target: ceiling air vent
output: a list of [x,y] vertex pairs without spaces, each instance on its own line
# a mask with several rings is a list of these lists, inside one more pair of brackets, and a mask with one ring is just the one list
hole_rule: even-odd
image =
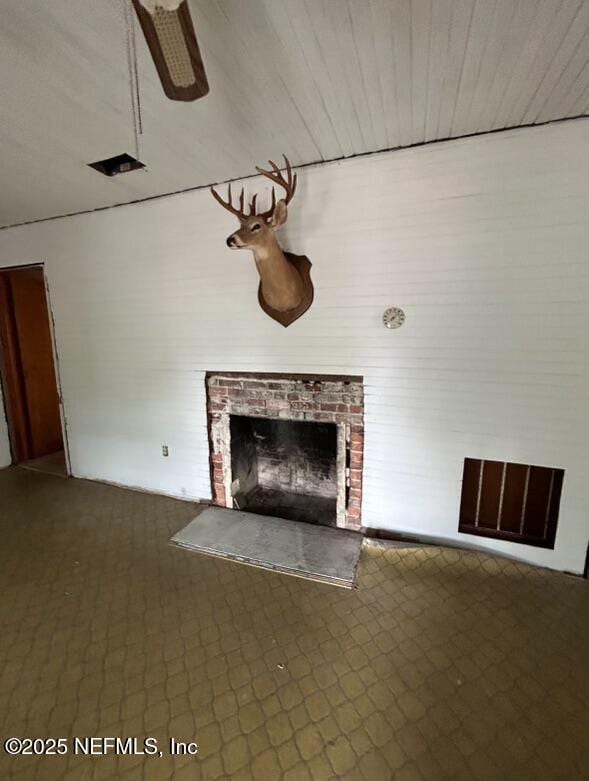
[[88,164],[92,168],[109,177],[129,172],[134,170],[146,168],[143,163],[129,155],[125,153],[107,159]]

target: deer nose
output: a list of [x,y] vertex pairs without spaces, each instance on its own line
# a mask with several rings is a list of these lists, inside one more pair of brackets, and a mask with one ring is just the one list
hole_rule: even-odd
[[228,247],[231,247],[236,246],[235,238],[234,235],[231,235],[227,238],[226,243]]

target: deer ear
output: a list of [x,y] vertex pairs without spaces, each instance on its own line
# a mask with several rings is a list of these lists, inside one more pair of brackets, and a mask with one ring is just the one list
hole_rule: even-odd
[[273,228],[278,228],[286,222],[287,216],[287,210],[286,201],[282,199],[278,201],[275,207],[270,220],[270,226]]

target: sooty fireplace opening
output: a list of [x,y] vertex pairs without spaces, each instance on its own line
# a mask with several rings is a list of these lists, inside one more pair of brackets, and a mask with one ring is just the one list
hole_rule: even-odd
[[337,490],[337,424],[230,415],[232,490],[235,506],[242,510],[300,521],[336,526]]

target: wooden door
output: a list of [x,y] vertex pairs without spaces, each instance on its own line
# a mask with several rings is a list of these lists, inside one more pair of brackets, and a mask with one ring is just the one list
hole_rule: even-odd
[[0,271],[0,339],[2,350],[2,374],[13,454],[16,462],[35,458],[62,450],[63,446],[58,394],[55,374],[53,350],[43,272],[40,267]]

